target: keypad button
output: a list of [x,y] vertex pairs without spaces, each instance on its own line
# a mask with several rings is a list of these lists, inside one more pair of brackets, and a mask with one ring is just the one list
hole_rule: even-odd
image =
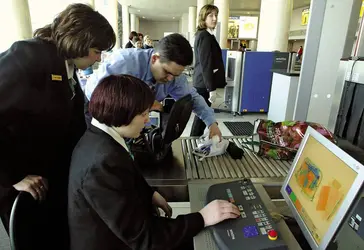
[[260,228],[261,233],[262,235],[266,235],[267,233],[266,229],[262,227],[263,228]]

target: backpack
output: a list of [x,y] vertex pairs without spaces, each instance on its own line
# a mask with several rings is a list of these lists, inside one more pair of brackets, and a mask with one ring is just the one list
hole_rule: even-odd
[[140,136],[132,141],[131,146],[131,151],[133,154],[136,161],[141,165],[148,165],[152,164],[154,165],[164,160],[169,156],[171,156],[171,148],[173,141],[179,138],[183,132],[189,120],[192,110],[193,103],[191,95],[189,93],[174,103],[169,113],[160,113],[160,127],[152,125],[143,129]]

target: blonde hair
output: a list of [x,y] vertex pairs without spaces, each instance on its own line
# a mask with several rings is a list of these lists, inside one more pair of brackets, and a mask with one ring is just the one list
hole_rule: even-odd
[[208,5],[203,6],[200,11],[199,14],[198,22],[197,31],[207,29],[206,22],[205,22],[208,15],[214,11],[216,11],[216,14],[218,14],[219,10],[217,6],[210,4],[206,4]]

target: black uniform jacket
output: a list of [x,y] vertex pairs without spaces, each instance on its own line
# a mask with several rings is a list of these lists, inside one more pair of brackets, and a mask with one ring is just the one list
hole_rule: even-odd
[[226,85],[224,64],[222,58],[222,52],[220,47],[215,37],[206,30],[201,30],[196,33],[194,45],[195,63],[194,69],[193,84],[195,88],[206,88],[210,92],[216,90],[216,88],[224,88]]
[[135,47],[131,42],[130,40],[125,46],[125,48],[135,48]]
[[71,245],[71,250],[119,250],[126,249],[147,250],[158,249],[163,250],[176,249],[187,240],[191,240],[204,226],[204,222],[200,213],[195,213],[179,216],[175,219],[164,218],[153,215],[152,202],[153,189],[149,186],[140,172],[126,149],[106,133],[92,125],[85,133],[77,145],[73,153],[71,164],[69,186],[68,217],[70,229]]
[[[64,59],[60,57],[54,44],[38,39],[31,39],[14,43],[10,49],[0,54],[0,203],[1,215],[9,214],[14,199],[17,193],[12,186],[28,175],[40,175],[49,179],[50,190],[65,189],[64,198],[66,199],[69,164],[74,147],[86,129],[84,114],[84,95],[79,85],[76,75],[73,76],[77,83],[74,96],[69,84]],[[63,197],[58,197],[59,201]]]

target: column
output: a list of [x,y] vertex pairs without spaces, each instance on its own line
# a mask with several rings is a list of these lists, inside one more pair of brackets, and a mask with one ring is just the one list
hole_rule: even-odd
[[139,33],[140,29],[140,23],[139,18],[137,15],[135,18],[135,27],[136,31],[138,31]]
[[200,11],[203,6],[208,4],[208,1],[206,0],[197,0],[197,4],[196,15],[196,28],[198,25],[199,15]]
[[196,31],[196,8],[198,7],[194,6],[190,6],[189,8],[188,25],[188,32],[193,33],[197,32]]
[[189,14],[187,13],[183,13],[181,20],[182,23],[181,28],[181,34],[187,38],[188,38],[188,24]]
[[131,31],[130,32],[129,15],[129,9],[128,5],[122,5],[122,25],[123,30],[122,35],[123,33],[122,42],[122,47],[124,47],[129,40],[129,36]]
[[86,3],[87,4],[93,8],[94,10],[95,8],[95,0],[90,0],[86,1]]
[[262,0],[261,3],[260,15],[258,35],[258,40],[257,51],[272,51],[276,50],[286,52],[288,47],[288,43],[289,31],[293,6],[293,0]]
[[134,14],[130,14],[130,30],[133,31],[139,32],[136,28],[136,15]]
[[196,31],[196,6],[191,6],[189,7],[188,22],[188,35],[187,39],[189,40],[193,47],[194,40],[194,36]]
[[[337,81],[340,61],[341,58],[350,56],[352,47],[355,39],[355,35],[359,14],[361,4],[361,0],[348,0],[344,1],[330,0],[313,0],[311,4],[309,21],[307,29],[305,44],[303,47],[303,61],[301,69],[301,75],[299,81],[293,119],[306,121],[316,122],[328,127],[333,131],[333,127],[335,126],[338,109],[333,110],[333,103]],[[339,101],[342,98],[338,97]]]
[[108,21],[112,27],[116,36],[116,43],[113,49],[120,48],[120,39],[118,36],[119,32],[118,31],[118,17],[119,19],[118,10],[118,1],[116,0],[111,0],[107,1],[101,0],[96,0],[94,1],[95,7],[94,9],[104,16]]
[[224,48],[228,48],[227,43],[228,35],[228,31],[229,11],[229,0],[214,0],[214,5],[218,7],[219,11],[218,18],[217,30],[216,39],[217,37],[221,48],[224,49]]
[[14,40],[19,40],[28,39],[32,37],[32,28],[30,14],[28,0],[12,0],[11,10],[11,14],[13,18],[13,29],[12,31]]

